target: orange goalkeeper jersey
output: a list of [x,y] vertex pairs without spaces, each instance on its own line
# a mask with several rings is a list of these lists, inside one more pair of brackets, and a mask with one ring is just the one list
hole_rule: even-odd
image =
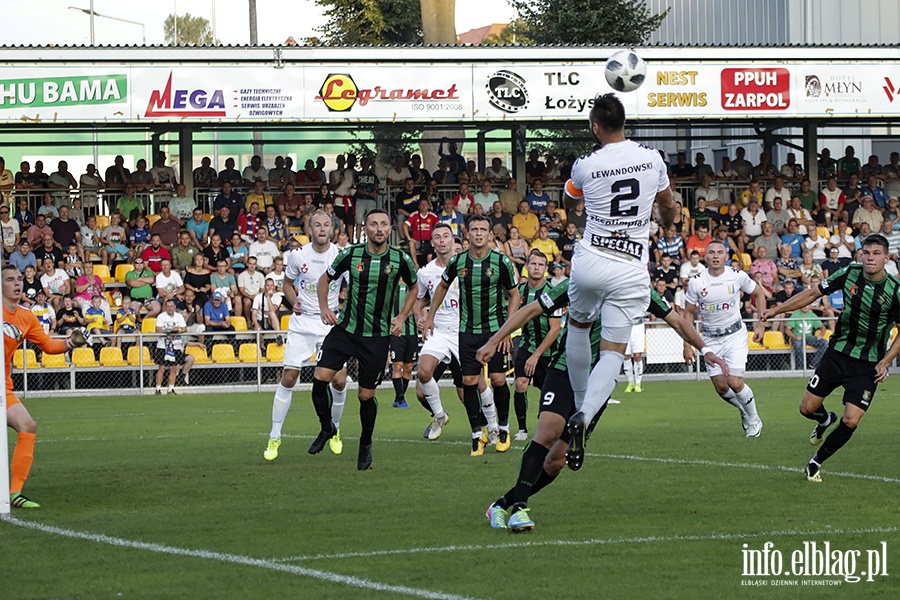
[[54,340],[49,337],[36,317],[31,311],[18,306],[15,311],[11,313],[4,305],[3,310],[3,323],[4,347],[7,389],[11,390],[13,385],[11,376],[12,362],[14,354],[24,340],[34,343],[45,353],[54,354],[61,354],[66,352],[66,340]]

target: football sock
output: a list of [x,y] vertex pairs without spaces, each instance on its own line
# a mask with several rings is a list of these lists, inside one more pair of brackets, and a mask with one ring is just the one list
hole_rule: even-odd
[[543,467],[542,470],[536,481],[532,486],[530,492],[531,497],[552,483],[558,477],[558,473],[553,475],[549,474]]
[[284,421],[291,405],[292,399],[292,389],[285,388],[279,383],[275,390],[272,412],[272,428],[270,434],[270,438],[280,439]]
[[514,407],[517,420],[518,429],[521,431],[527,430],[526,422],[527,412],[527,392],[514,392]]
[[480,437],[481,425],[481,414],[478,387],[477,385],[464,385],[464,403],[472,432],[474,437],[476,431]]
[[505,496],[510,502],[510,504],[519,504],[526,503],[531,493],[531,489],[543,470],[544,461],[549,451],[549,449],[531,440],[523,451],[517,483],[511,491]]
[[[568,325],[566,339],[566,355],[568,367],[568,373],[574,396],[576,410],[582,410],[591,370],[591,360],[592,356],[590,340],[590,328],[582,328]],[[612,376],[613,382],[616,376]]]
[[630,360],[625,361],[623,366],[629,385],[635,384],[635,379],[634,364],[633,359],[628,359]]
[[361,426],[361,432],[359,441],[360,445],[366,445],[371,444],[377,415],[377,399],[375,397],[364,401],[360,398],[360,406],[359,410]]
[[738,400],[734,391],[729,388],[725,394],[720,396],[723,400],[737,408],[740,413],[743,419],[747,414],[742,403]]
[[398,401],[403,400],[404,396],[404,392],[403,387],[402,378],[396,377],[398,378],[392,378],[392,382],[395,392],[395,400]]
[[642,382],[642,377],[644,369],[643,360],[642,358],[641,360],[636,362],[632,361],[635,383],[638,386],[640,386]]
[[499,427],[508,431],[509,425],[508,426],[510,407],[510,394],[508,385],[505,383],[499,386],[492,386],[494,393],[494,400],[496,407]]
[[850,428],[842,420],[827,438],[823,442],[822,446],[814,456],[812,461],[819,465],[823,463],[848,442],[857,428]]
[[482,408],[487,424],[486,424],[489,429],[498,429],[497,414],[493,392],[491,386],[487,385],[484,391],[480,393]]
[[19,432],[10,464],[10,494],[20,493],[29,474],[33,461],[34,450],[36,434],[27,432]]
[[417,394],[417,399],[424,409],[429,412],[429,414],[433,417],[434,415],[432,409],[431,409],[429,404],[425,398],[421,397]]
[[743,387],[740,391],[735,393],[736,399],[740,402],[743,409],[750,418],[755,419],[759,419],[756,407],[753,392],[749,385],[745,383]]
[[831,424],[830,414],[825,408],[823,404],[815,411],[812,414],[808,415],[801,413],[805,418],[816,421],[819,426],[826,427]]
[[428,381],[420,384],[425,396],[425,405],[431,412],[434,416],[438,416],[444,413],[440,397],[440,390],[437,381],[433,378]]
[[335,427],[339,429],[347,394],[346,386],[343,390],[339,391],[335,388],[333,382],[329,386],[332,401],[331,412],[332,421]]
[[322,431],[328,431],[331,426],[331,413],[329,403],[329,394],[328,390],[329,386],[328,382],[320,380],[314,377],[311,396],[315,412],[320,422]]
[[[625,355],[614,351],[607,350],[600,352],[598,361],[590,375],[586,393],[581,409],[585,417],[585,420],[588,424],[606,403],[616,384],[616,377],[621,370]],[[572,369],[570,363],[570,379]],[[571,363],[568,356],[567,360]]]
[[410,379],[401,376],[401,381],[403,390],[403,394],[405,397],[405,394],[409,387],[410,383]]

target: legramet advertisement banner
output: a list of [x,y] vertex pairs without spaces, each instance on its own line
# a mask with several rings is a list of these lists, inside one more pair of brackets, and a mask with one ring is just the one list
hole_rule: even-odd
[[[195,122],[449,122],[585,119],[596,94],[612,91],[604,76],[604,63],[496,64],[357,64],[330,66],[288,64],[280,68],[257,66],[145,66],[0,68],[0,122],[97,123]],[[649,61],[645,82],[637,91],[619,94],[631,119],[801,117],[900,117],[900,69],[885,63],[696,63]]]

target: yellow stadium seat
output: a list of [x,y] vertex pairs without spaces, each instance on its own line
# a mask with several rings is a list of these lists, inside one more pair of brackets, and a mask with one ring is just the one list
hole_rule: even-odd
[[42,366],[45,368],[68,368],[68,365],[65,360],[65,356],[62,354],[50,354],[45,352],[42,356]]
[[75,348],[72,352],[72,364],[77,367],[94,367],[98,366],[94,356],[93,349],[85,347]]
[[748,342],[749,350],[762,350],[766,348],[761,344],[756,343],[753,339],[754,335],[754,332],[750,331],[748,333]]
[[203,219],[208,223],[213,219],[215,215],[211,213],[207,214],[205,214],[203,215]]
[[280,320],[280,330],[285,331],[289,330],[289,326],[290,314],[286,315],[283,315]]
[[34,349],[28,349],[24,351],[20,348],[15,351],[13,360],[13,364],[16,369],[24,369],[27,362],[27,368],[32,369],[39,368],[39,364],[37,360],[36,353]]
[[248,331],[248,328],[246,318],[242,316],[240,317],[234,315],[231,319],[231,322],[236,332],[244,332]]
[[137,366],[141,365],[140,358],[143,354],[143,363],[145,366],[150,365],[154,365],[149,349],[145,346],[134,346],[128,348],[127,359],[128,365]]
[[829,341],[833,333],[833,331],[829,329],[826,329],[822,337],[824,340]]
[[271,342],[267,345],[266,354],[266,358],[268,362],[279,363],[283,362],[284,358],[284,345],[279,345],[275,342]]
[[185,349],[185,353],[194,357],[194,364],[212,364],[208,357],[205,349],[194,346],[189,346]]
[[155,333],[156,323],[156,318],[149,317],[144,319],[143,318],[141,329],[142,333]]
[[752,262],[752,259],[749,253],[742,253],[741,256],[742,261],[744,270],[749,270],[750,266]]
[[161,218],[159,214],[149,214],[146,216],[148,225],[148,227],[151,227]]
[[111,367],[127,366],[127,362],[123,358],[121,348],[117,347],[103,347],[100,352],[100,366]]
[[107,215],[101,215],[97,214],[96,217],[96,226],[102,231],[106,229],[110,224],[110,217]]
[[784,337],[781,332],[771,331],[767,331],[764,335],[763,345],[766,349],[773,350],[788,350],[792,347],[784,341]]
[[229,344],[215,344],[212,349],[212,362],[219,364],[229,364],[237,362],[234,352],[234,348]]
[[127,273],[134,270],[133,264],[123,263],[116,266],[115,273],[115,280],[119,282],[124,282]]
[[724,215],[728,214],[728,207],[727,205],[725,206],[721,206],[719,209],[720,214]]
[[94,264],[94,274],[99,277],[105,283],[109,283],[113,281],[111,275],[110,270],[108,265],[98,264]]
[[258,347],[256,343],[243,343],[239,348],[238,358],[240,363],[253,364],[257,362],[258,357],[261,363],[267,360],[260,355]]

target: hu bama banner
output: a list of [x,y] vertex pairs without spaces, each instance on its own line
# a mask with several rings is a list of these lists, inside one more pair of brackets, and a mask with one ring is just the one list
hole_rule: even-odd
[[[96,123],[191,122],[455,122],[584,119],[596,94],[611,91],[604,78],[604,63],[501,63],[493,66],[481,64],[349,64],[337,66],[287,65],[278,69],[260,66],[120,66],[73,68],[62,67],[0,68],[0,122]],[[637,91],[620,95],[631,119],[711,118],[900,116],[900,68],[887,63],[797,63],[673,62],[650,61],[646,81]]]

